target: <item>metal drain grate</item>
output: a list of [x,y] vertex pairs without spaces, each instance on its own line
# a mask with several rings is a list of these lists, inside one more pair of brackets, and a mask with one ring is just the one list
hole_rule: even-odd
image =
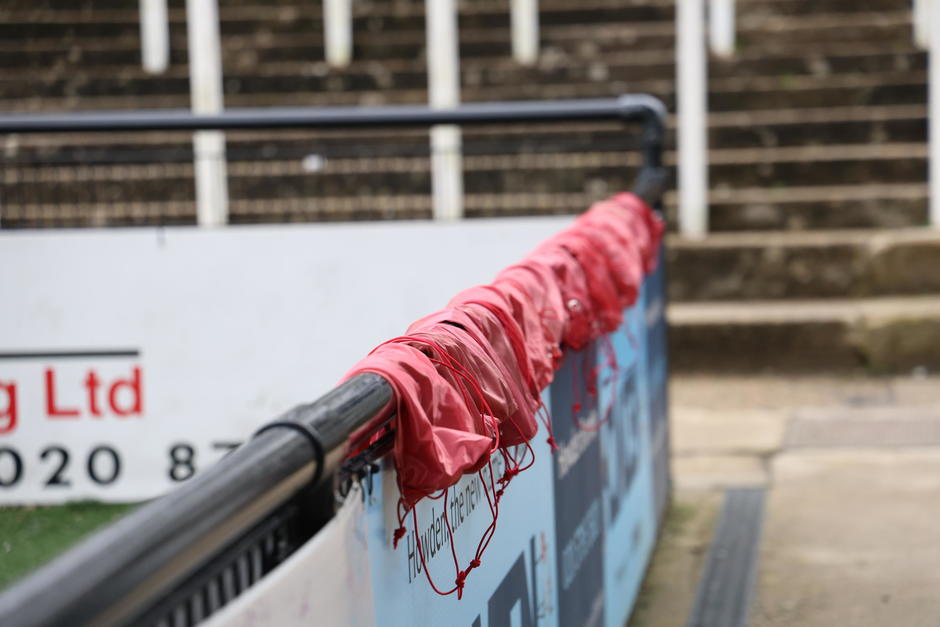
[[758,550],[764,510],[765,488],[741,488],[728,490],[697,592],[693,608],[686,627],[746,627],[756,577]]

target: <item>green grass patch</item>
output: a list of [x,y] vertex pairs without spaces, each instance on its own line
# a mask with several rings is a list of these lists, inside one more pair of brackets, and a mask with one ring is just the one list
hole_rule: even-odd
[[77,502],[59,506],[13,507],[0,507],[0,588],[4,587],[61,553],[87,535],[131,509],[134,505],[118,505],[87,502]]

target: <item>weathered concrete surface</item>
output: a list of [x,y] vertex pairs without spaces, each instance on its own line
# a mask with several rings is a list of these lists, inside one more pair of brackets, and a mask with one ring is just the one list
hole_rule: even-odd
[[940,377],[887,376],[874,378],[864,376],[804,375],[781,377],[690,375],[672,376],[670,392],[674,420],[681,410],[688,409],[699,411],[703,409],[736,411],[771,410],[805,416],[815,411],[831,417],[831,408],[863,408],[899,411],[910,410],[918,414],[922,411],[935,409],[940,401]]
[[782,447],[788,412],[769,409],[745,410],[726,409],[714,410],[698,407],[679,406],[674,408],[672,416],[673,431],[672,444],[674,456],[680,457],[707,452],[731,455],[768,455]]
[[658,547],[632,627],[685,626],[705,556],[724,487],[752,485],[760,475],[769,490],[756,593],[750,621],[754,627],[915,626],[940,624],[940,480],[940,377],[835,377],[826,375],[793,377],[677,376],[671,382],[673,465],[675,486],[674,513]]
[[827,627],[840,625],[881,627],[885,625],[937,626],[940,615],[940,501],[940,449],[893,451],[873,449],[790,451],[778,457],[773,464],[773,488],[769,495],[756,597],[751,623],[754,627],[773,626]]
[[732,487],[757,487],[766,485],[770,477],[765,464],[761,458],[751,455],[744,455],[696,454],[698,455],[676,456],[672,462],[674,485],[680,490],[698,490],[711,489],[720,490]]
[[682,303],[670,305],[668,314],[671,325],[670,342],[670,358],[673,369],[680,372],[850,372],[854,370],[873,373],[910,372],[914,368],[940,369],[940,297],[934,296],[802,301],[764,301],[725,303]]
[[927,228],[921,229],[714,233],[704,240],[688,240],[674,235],[667,240],[667,255],[670,271],[670,298],[675,301],[752,300],[787,298],[834,298],[935,293],[940,290],[940,232]]
[[693,604],[698,584],[723,498],[719,491],[679,491],[674,494],[673,502],[662,530],[661,535],[636,606],[628,627],[684,627]]

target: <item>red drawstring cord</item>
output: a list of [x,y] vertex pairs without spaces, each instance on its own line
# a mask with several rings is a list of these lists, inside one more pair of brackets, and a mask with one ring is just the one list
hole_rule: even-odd
[[[616,358],[616,352],[607,334],[601,334],[598,338],[606,355],[605,362],[587,370],[582,374],[587,382],[588,391],[592,398],[596,400],[597,394],[596,384],[599,373],[605,368],[612,369],[611,382],[611,397],[604,416],[594,425],[588,426],[581,423],[578,416],[582,407],[580,401],[580,387],[577,377],[577,368],[573,366],[572,385],[574,400],[572,407],[572,416],[577,427],[583,431],[592,432],[598,431],[611,418],[618,394],[619,365]],[[585,370],[583,358],[582,359],[582,370]],[[574,353],[576,360],[579,353]]]
[[[479,567],[483,555],[495,532],[499,512],[498,503],[503,490],[510,480],[520,472],[530,467],[534,461],[534,451],[529,443],[525,442],[527,451],[531,454],[532,460],[524,467],[520,467],[519,462],[504,448],[498,448],[498,431],[494,436],[494,447],[491,451],[499,450],[504,456],[508,468],[499,482],[504,487],[497,491],[494,482],[494,473],[491,460],[487,461],[490,478],[490,485],[488,490],[482,471],[478,471],[492,516],[492,521],[483,534],[478,544],[477,550],[467,569],[460,571],[453,539],[453,533],[447,510],[449,488],[437,496],[427,495],[421,498],[438,499],[444,497],[444,517],[457,574],[454,588],[444,591],[437,587],[427,568],[414,505],[410,507],[419,556],[429,584],[436,593],[445,596],[457,592],[458,599],[462,598],[462,593],[467,576],[475,568]],[[445,368],[456,376],[465,403],[470,407],[470,399],[464,386],[468,385],[479,398],[485,412],[492,417],[493,413],[486,400],[480,384],[466,368],[435,343],[425,338],[414,336],[401,336],[385,343],[414,341],[426,344],[439,354],[441,359],[429,358],[432,362]],[[406,509],[403,515],[399,510],[398,517],[399,526],[393,533],[393,548],[397,549],[398,541],[408,533],[404,525],[404,516],[408,514]],[[522,437],[522,432],[510,416],[510,422]],[[400,394],[396,405],[400,413]],[[400,498],[398,510],[405,504]],[[400,486],[400,492],[405,493],[404,486]]]
[[[456,592],[458,600],[462,598],[462,594],[467,577],[473,569],[480,567],[483,554],[488,546],[495,532],[498,515],[498,499],[492,499],[481,469],[478,473],[492,516],[492,521],[483,534],[478,544],[477,550],[465,570],[460,570],[453,535],[453,529],[449,521],[448,508],[449,488],[436,496],[426,495],[433,500],[444,498],[444,518],[449,540],[456,573],[455,584],[453,588],[445,591],[440,589],[435,583],[428,569],[422,545],[415,506],[411,506],[412,520],[418,553],[424,571],[429,584],[436,593],[442,596],[447,596]],[[398,541],[408,532],[404,526],[404,516],[407,516],[407,508],[403,516],[400,510],[405,503],[399,498],[398,509],[399,526],[393,534],[393,548],[397,549]],[[488,467],[490,478],[490,489],[494,488],[492,463],[488,461]]]

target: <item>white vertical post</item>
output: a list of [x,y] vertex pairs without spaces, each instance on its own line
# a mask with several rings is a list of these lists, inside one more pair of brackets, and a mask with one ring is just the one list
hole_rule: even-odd
[[328,63],[334,67],[346,67],[350,63],[352,52],[352,13],[351,0],[324,0],[323,7],[325,50],[325,56]]
[[[438,109],[456,107],[460,101],[458,32],[457,27],[457,13],[455,0],[425,0],[426,14],[429,105]],[[455,220],[463,217],[463,182],[460,127],[453,125],[438,125],[431,128],[431,160],[433,215],[437,220]]]
[[[938,53],[940,46],[935,45],[937,40],[932,37],[928,55],[929,127],[929,223],[935,228],[940,228],[940,127],[940,70],[940,57]],[[940,0],[930,0],[927,25],[930,33],[938,34],[940,27]]]
[[140,0],[140,21],[142,66],[145,71],[152,74],[161,74],[167,69],[169,61],[169,34],[167,4],[166,0]]
[[709,31],[710,45],[712,52],[718,56],[727,58],[734,54],[736,33],[735,20],[735,0],[710,0],[709,23]]
[[930,40],[930,33],[929,24],[931,19],[929,14],[931,5],[934,4],[933,0],[913,0],[913,10],[912,14],[913,30],[913,36],[915,44],[921,49],[928,49]]
[[686,237],[703,237],[708,230],[707,111],[707,57],[705,45],[705,23],[704,0],[678,0],[677,5],[677,83],[679,230]]
[[512,47],[514,59],[522,65],[532,65],[537,61],[539,48],[539,17],[538,0],[511,0]]
[[[186,0],[191,102],[192,111],[197,114],[219,114],[223,109],[222,71],[217,0]],[[227,224],[228,219],[228,198],[225,153],[225,139],[222,131],[196,131],[193,136],[195,160],[195,178],[197,202],[197,221],[200,226],[215,226]]]

